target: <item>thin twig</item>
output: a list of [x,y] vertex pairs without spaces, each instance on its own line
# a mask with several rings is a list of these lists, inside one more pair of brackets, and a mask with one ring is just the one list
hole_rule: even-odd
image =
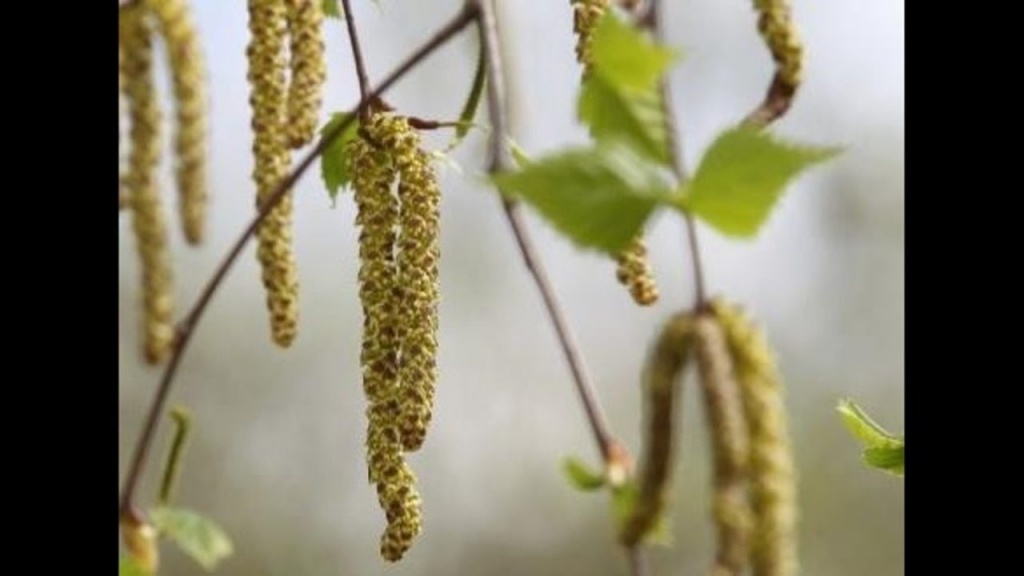
[[[621,458],[622,451],[615,448],[617,443],[611,434],[574,336],[522,220],[518,203],[508,198],[503,198],[503,208],[514,235],[523,260],[539,291],[569,366],[595,440],[606,466],[613,464],[622,465],[614,460]],[[488,169],[492,173],[507,169],[510,165],[510,154],[507,138],[507,113],[503,66],[497,32],[493,0],[474,0],[479,9],[479,29],[487,63],[487,93],[491,127],[489,148],[491,156]]]
[[645,554],[643,554],[643,549],[639,546],[635,546],[628,549],[628,554],[631,576],[647,576],[649,573],[648,565]]
[[143,430],[136,444],[129,466],[129,471],[120,499],[119,512],[121,516],[132,514],[135,509],[132,505],[136,488],[140,480],[149,449],[155,436],[155,431],[180,363],[195,328],[221,283],[260,224],[323,152],[329,146],[356,120],[355,112],[362,109],[370,100],[378,97],[428,56],[476,19],[478,10],[475,3],[468,2],[460,12],[390,74],[360,102],[357,109],[322,137],[318,144],[302,160],[276,187],[221,262],[186,317],[178,325],[171,355],[147,414]]
[[[361,103],[368,100],[369,83],[362,54],[355,24],[353,11],[350,5],[350,0],[342,0],[345,19],[356,69],[359,87]],[[360,116],[364,121],[366,118],[367,108],[360,107]]]

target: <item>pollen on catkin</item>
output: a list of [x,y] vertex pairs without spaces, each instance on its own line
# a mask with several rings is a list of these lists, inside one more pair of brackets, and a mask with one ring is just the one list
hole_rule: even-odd
[[658,288],[647,255],[647,250],[642,234],[638,234],[625,249],[616,256],[617,266],[616,276],[619,282],[627,287],[634,301],[638,304],[644,306],[650,306],[657,302],[659,295]]
[[739,388],[734,375],[731,356],[721,327],[716,318],[708,314],[702,314],[697,320],[695,349],[713,457],[713,484],[712,513],[717,533],[717,551],[712,576],[741,576],[748,566],[751,513],[747,492],[749,444],[746,416]]
[[398,193],[400,205],[397,262],[399,284],[401,291],[399,330],[401,349],[399,360],[399,378],[401,393],[399,422],[404,449],[413,452],[422,446],[431,420],[437,375],[439,283],[439,257],[440,192],[429,154],[424,151],[418,134],[411,129],[404,118],[394,117],[393,143],[384,144],[392,148],[399,176]]
[[199,244],[204,237],[207,197],[206,162],[207,114],[206,89],[202,52],[187,2],[183,0],[146,0],[145,4],[154,16],[157,28],[164,40],[169,58],[177,122],[174,144],[176,156],[176,176],[179,195],[179,207],[185,238],[191,244]]
[[592,61],[590,49],[592,40],[592,36],[597,24],[609,6],[610,0],[571,0],[573,11],[573,28],[577,38],[575,50],[577,61],[584,66],[584,76],[588,73]]
[[[290,154],[286,145],[284,125],[286,116],[285,39],[287,27],[285,6],[282,0],[248,0],[251,38],[247,51],[252,115],[254,165],[253,176],[257,186],[257,208],[269,199],[276,185],[286,176],[290,162]],[[298,311],[298,279],[292,244],[292,199],[290,190],[263,221],[258,230],[257,256],[262,268],[262,280],[266,290],[273,342],[287,348],[297,335]]]
[[326,73],[322,33],[323,13],[321,0],[285,0],[290,44],[290,81],[288,90],[286,136],[288,145],[292,148],[299,148],[311,142],[316,131]]
[[779,80],[793,91],[800,85],[802,77],[803,55],[803,46],[795,27],[792,22],[789,0],[754,0],[754,6],[759,15],[758,22],[758,30],[768,47],[776,66]]
[[674,416],[677,393],[676,386],[688,363],[694,335],[694,317],[688,313],[680,313],[672,317],[665,325],[658,337],[644,367],[642,380],[646,414],[643,432],[643,448],[637,482],[637,494],[631,514],[620,526],[619,540],[627,547],[636,546],[657,524],[658,520],[663,514],[671,469],[674,433]]
[[123,181],[132,215],[133,229],[141,264],[143,296],[143,350],[145,360],[153,365],[165,359],[170,350],[174,334],[172,322],[173,308],[172,274],[166,221],[156,182],[155,170],[159,163],[161,118],[153,77],[152,30],[143,5],[130,5],[119,10],[119,43],[122,54],[120,70],[123,90],[128,109],[130,147],[127,170]]
[[793,576],[798,573],[797,541],[796,482],[791,445],[788,436],[781,383],[772,353],[763,334],[736,308],[717,298],[711,306],[725,333],[739,384],[750,435],[750,487],[754,518],[751,558],[754,576]]
[[419,532],[421,523],[420,500],[415,486],[416,478],[403,459],[403,441],[400,429],[399,334],[400,307],[402,296],[395,256],[399,220],[398,200],[392,187],[398,173],[392,150],[385,145],[395,132],[391,116],[377,113],[373,115],[363,128],[365,136],[351,140],[347,151],[353,168],[353,187],[357,213],[356,223],[360,227],[359,244],[360,269],[359,274],[359,292],[364,314],[363,339],[361,357],[364,393],[368,401],[367,462],[369,480],[376,485],[379,503],[387,518],[387,527],[381,537],[380,554],[389,561],[399,561]]

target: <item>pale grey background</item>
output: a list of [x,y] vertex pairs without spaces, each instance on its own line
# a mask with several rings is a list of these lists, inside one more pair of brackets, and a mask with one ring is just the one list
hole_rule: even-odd
[[[177,501],[219,519],[234,538],[238,552],[217,572],[224,575],[449,574],[624,574],[627,568],[614,540],[606,497],[573,493],[559,472],[561,458],[572,453],[596,462],[595,449],[536,292],[523,268],[493,191],[480,185],[483,135],[477,132],[453,157],[463,170],[443,169],[441,378],[433,427],[424,450],[411,457],[424,497],[425,531],[403,563],[388,566],[376,554],[383,519],[363,464],[364,417],[357,363],[361,321],[355,281],[358,266],[351,199],[341,198],[333,209],[315,171],[296,188],[296,243],[302,286],[300,336],[287,353],[270,344],[256,262],[250,246],[205,316],[182,368],[173,400],[191,408],[197,423]],[[903,427],[904,299],[904,7],[899,1],[819,2],[795,0],[794,11],[807,47],[807,80],[792,111],[774,131],[806,142],[846,145],[846,154],[794,184],[756,242],[726,241],[705,227],[699,230],[711,289],[746,304],[767,328],[786,376],[801,482],[804,575],[813,576],[894,576],[903,573],[903,482],[865,468],[833,409],[839,397],[852,396],[897,432]],[[647,342],[663,317],[691,302],[693,286],[680,223],[669,217],[655,221],[649,243],[663,298],[653,309],[637,309],[614,279],[614,267],[601,256],[579,252],[531,214],[528,222],[579,337],[615,431],[635,450],[640,422],[637,378]],[[205,247],[188,250],[173,229],[179,311],[189,304],[253,211],[245,54],[247,39],[245,2],[194,0],[209,63],[213,111],[210,233]],[[771,75],[771,62],[757,35],[749,1],[665,2],[667,37],[687,55],[672,77],[687,163],[692,167],[714,135],[736,121],[760,99]],[[500,2],[514,98],[514,137],[533,155],[587,139],[573,117],[577,77],[569,1]],[[652,551],[654,574],[703,574],[712,553],[707,494],[707,449],[694,390],[686,389],[681,463],[676,471],[673,548]],[[380,0],[354,2],[371,78],[380,78],[458,8],[459,1]],[[120,475],[159,373],[140,364],[138,349],[138,270],[128,219],[122,215],[120,251]],[[409,114],[444,120],[456,116],[474,65],[475,35],[469,32],[391,91],[389,101]],[[329,78],[326,110],[348,109],[358,98],[344,25],[328,23]],[[165,546],[163,574],[200,574],[201,570]],[[162,457],[167,439],[161,434],[154,455]],[[156,482],[147,482],[141,495],[151,495]],[[441,146],[448,134],[428,137]]]

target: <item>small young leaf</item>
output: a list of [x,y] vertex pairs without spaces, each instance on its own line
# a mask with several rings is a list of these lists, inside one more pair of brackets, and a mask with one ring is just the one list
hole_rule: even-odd
[[655,87],[662,74],[667,70],[678,57],[675,51],[655,44],[646,33],[624,22],[611,11],[607,11],[598,24],[593,36],[591,47],[593,72],[607,80],[612,86],[645,90]]
[[151,511],[151,519],[161,535],[167,537],[178,545],[181,550],[208,571],[212,571],[219,562],[233,553],[233,545],[224,531],[212,521],[190,510],[158,506]]
[[324,15],[328,17],[332,17],[340,19],[343,18],[343,14],[340,8],[339,0],[322,0],[322,7]]
[[660,92],[654,87],[646,90],[627,88],[617,88],[599,75],[593,75],[584,82],[578,101],[577,113],[580,120],[589,126],[592,138],[599,142],[611,139],[621,139],[630,143],[634,150],[663,165],[669,165],[668,141],[666,125]]
[[768,134],[751,127],[740,127],[725,131],[712,144],[705,154],[684,196],[679,199],[681,207],[691,212],[725,235],[741,237],[752,237],[757,233],[789,181],[806,168],[835,156],[840,150],[835,148],[801,146],[779,141]]
[[506,172],[492,177],[502,193],[523,199],[530,204],[555,227],[581,247],[592,248],[614,255],[626,247],[659,202],[668,202],[670,191],[661,178],[661,169],[634,153],[628,145],[618,142],[610,142],[595,148],[573,149],[532,162],[518,172]]
[[903,477],[904,465],[904,440],[888,432],[869,417],[859,406],[848,400],[841,400],[837,409],[847,427],[866,447],[863,456],[866,463],[872,466]]
[[138,564],[134,559],[128,556],[122,558],[119,567],[119,576],[150,576]]
[[863,456],[865,462],[874,467],[898,476],[904,476],[904,447],[902,443],[897,447],[872,447],[865,449]]
[[563,468],[566,475],[572,485],[580,491],[592,491],[601,488],[605,483],[605,479],[603,475],[593,470],[581,460],[575,457],[566,457],[563,462]]
[[[350,182],[352,177],[346,148],[349,141],[356,137],[358,129],[358,120],[349,124],[342,134],[331,143],[324,151],[320,158],[322,178],[332,201],[336,199],[339,189],[343,189]],[[334,113],[331,118],[324,126],[320,132],[322,138],[334,130],[337,126],[348,118],[350,113]]]
[[470,89],[459,116],[458,123],[453,141],[446,147],[445,151],[452,151],[463,140],[473,126],[473,122],[482,97],[486,81],[486,59],[482,40],[479,49],[475,73]]

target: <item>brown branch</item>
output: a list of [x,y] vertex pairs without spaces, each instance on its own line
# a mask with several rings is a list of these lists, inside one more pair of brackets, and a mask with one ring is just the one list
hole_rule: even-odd
[[[522,220],[518,203],[508,198],[502,198],[503,207],[525,265],[536,285],[557,335],[563,353],[569,366],[595,440],[606,466],[617,465],[622,467],[625,452],[611,434],[574,336]],[[494,10],[493,0],[473,0],[479,8],[479,29],[487,64],[487,93],[491,127],[489,147],[491,156],[488,169],[492,174],[506,169],[510,166],[510,152],[507,139],[507,114],[502,55],[500,49]]]
[[318,144],[302,160],[274,189],[221,262],[187,315],[178,325],[171,355],[147,414],[143,430],[137,442],[129,464],[129,471],[120,500],[119,513],[123,517],[137,514],[133,505],[135,491],[140,480],[155,433],[159,418],[170,392],[178,367],[190,341],[195,328],[223,280],[260,224],[323,152],[329,146],[355,121],[355,113],[366,105],[368,101],[378,97],[433,52],[445,44],[465,27],[476,20],[478,9],[474,3],[468,2],[463,9],[391,73],[360,102],[356,110],[322,137]]
[[[354,19],[354,15],[350,5],[350,0],[342,0],[344,14],[354,60],[357,74],[361,102],[368,102],[368,89],[369,83],[361,50]],[[359,113],[361,119],[365,121],[368,110],[365,106],[360,106]]]

